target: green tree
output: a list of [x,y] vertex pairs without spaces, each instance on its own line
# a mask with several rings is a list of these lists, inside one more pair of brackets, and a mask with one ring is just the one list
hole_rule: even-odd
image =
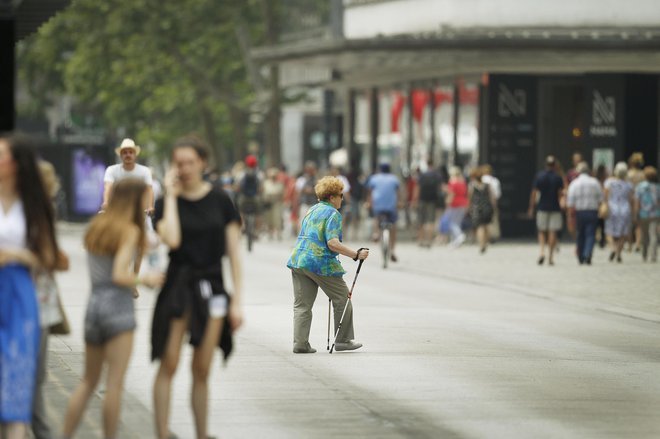
[[68,94],[74,97],[86,112],[97,115],[110,130],[123,127],[141,142],[154,141],[163,150],[178,135],[192,131],[199,131],[213,147],[216,164],[221,168],[230,158],[240,158],[251,135],[251,128],[248,123],[250,107],[254,99],[254,90],[247,77],[244,57],[237,39],[236,16],[248,23],[258,23],[249,29],[250,39],[259,39],[260,29],[258,10],[250,1],[230,0],[193,0],[181,1],[131,0],[74,0],[70,6],[52,19],[19,48],[20,78],[26,83],[37,109],[49,105],[57,94]]

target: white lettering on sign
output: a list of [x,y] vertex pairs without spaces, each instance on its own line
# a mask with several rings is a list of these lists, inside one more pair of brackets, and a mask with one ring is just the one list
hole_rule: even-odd
[[599,92],[594,90],[593,95],[593,108],[592,115],[594,125],[610,125],[615,123],[616,119],[615,98],[612,96],[603,97]]
[[614,137],[617,135],[616,120],[616,100],[614,96],[609,96],[603,97],[598,90],[593,90],[592,111],[592,124],[589,129],[591,137]]
[[590,126],[590,135],[593,137],[616,137],[617,133],[616,127],[612,126]]
[[498,114],[502,117],[512,117],[510,116],[518,117],[526,115],[526,92],[521,89],[514,89],[513,91],[504,85],[500,84],[499,86],[498,101]]

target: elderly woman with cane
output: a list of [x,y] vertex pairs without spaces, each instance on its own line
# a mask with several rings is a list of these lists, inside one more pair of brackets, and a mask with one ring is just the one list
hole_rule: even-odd
[[[348,302],[349,289],[342,277],[345,273],[337,257],[340,253],[355,260],[365,260],[369,254],[368,248],[353,250],[342,243],[342,217],[338,210],[341,205],[343,196],[343,184],[340,179],[331,176],[320,179],[314,189],[319,202],[310,208],[302,221],[302,227],[293,251],[286,266],[291,269],[294,291],[294,336],[293,353],[313,353],[317,351],[308,342],[312,318],[312,309],[319,286],[332,302],[334,309],[334,326],[339,329],[336,339],[335,350],[340,351],[354,350],[363,346],[354,340],[352,306]],[[342,321],[342,312],[345,308],[345,314]]]

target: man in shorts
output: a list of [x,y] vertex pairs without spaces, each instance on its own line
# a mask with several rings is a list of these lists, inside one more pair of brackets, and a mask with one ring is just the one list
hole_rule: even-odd
[[413,199],[413,205],[417,207],[418,217],[418,243],[420,246],[430,248],[432,245],[434,237],[434,229],[439,209],[444,209],[444,195],[442,189],[443,179],[438,169],[433,167],[432,159],[427,161],[428,166],[426,171],[420,173],[414,192]]
[[549,265],[554,265],[553,256],[557,239],[557,232],[563,228],[560,200],[564,187],[563,179],[556,172],[556,161],[554,156],[550,155],[546,159],[546,165],[545,170],[539,172],[536,176],[530,198],[528,215],[532,218],[535,208],[537,208],[536,219],[540,249],[540,255],[537,262],[540,266],[545,262],[545,246],[547,242],[549,250],[548,261]]
[[381,216],[385,216],[389,222],[394,225],[391,229],[390,252],[392,262],[397,262],[398,260],[394,252],[396,240],[396,224],[398,217],[399,194],[400,184],[398,178],[390,172],[390,165],[385,163],[380,165],[380,172],[371,176],[366,183],[366,187],[368,190],[367,206],[371,208],[375,221],[375,225],[374,230],[378,231],[375,235],[375,237],[379,236],[379,220]]

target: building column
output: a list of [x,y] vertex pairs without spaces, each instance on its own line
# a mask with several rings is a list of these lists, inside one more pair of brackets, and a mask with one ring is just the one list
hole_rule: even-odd
[[14,94],[15,86],[15,20],[12,18],[0,18],[0,120],[0,132],[13,130],[15,127],[15,98]]
[[435,111],[436,107],[435,96],[435,92],[434,87],[430,87],[428,92],[429,94],[429,124],[430,130],[429,145],[428,158],[433,162],[434,166],[437,166],[439,161],[435,159],[434,155],[435,153],[436,138],[435,125]]
[[356,94],[355,90],[351,88],[345,94],[345,121],[343,125],[343,144],[346,148],[348,160],[346,172],[358,171],[360,166],[359,155],[359,151],[356,150],[355,138],[356,120],[356,106],[355,102],[356,98]]
[[413,98],[414,88],[413,84],[410,84],[409,89],[407,100],[407,105],[408,109],[406,122],[407,126],[406,158],[406,166],[409,172],[412,173],[412,151],[414,143],[414,108]]
[[334,91],[330,89],[324,89],[323,94],[323,128],[324,148],[322,158],[322,163],[319,164],[322,169],[330,166],[329,158],[332,151],[332,135],[334,131],[334,102],[335,98]]
[[460,110],[460,86],[461,80],[458,76],[454,81],[453,96],[453,156],[451,162],[452,165],[462,167],[462,163],[460,163],[458,147],[459,114]]
[[377,171],[378,163],[378,149],[379,125],[380,111],[379,92],[378,88],[375,87],[370,90],[370,152],[371,172],[374,173]]

